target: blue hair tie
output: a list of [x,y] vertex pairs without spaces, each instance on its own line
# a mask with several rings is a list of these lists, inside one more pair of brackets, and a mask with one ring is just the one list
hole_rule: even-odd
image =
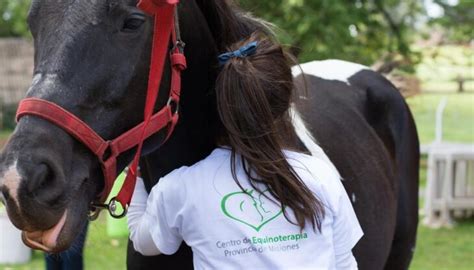
[[243,58],[249,56],[251,56],[255,54],[257,49],[258,43],[257,41],[254,41],[243,46],[237,50],[236,51],[224,53],[218,56],[218,58],[220,66],[222,66],[226,64],[231,58]]

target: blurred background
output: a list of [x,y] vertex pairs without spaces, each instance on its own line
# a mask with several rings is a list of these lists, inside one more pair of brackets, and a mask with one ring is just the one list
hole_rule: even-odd
[[[420,222],[417,246],[411,268],[416,270],[429,269],[474,269],[474,145],[474,59],[473,54],[474,0],[262,0],[258,1],[240,0],[240,4],[247,10],[275,24],[279,38],[303,62],[313,60],[336,58],[365,64],[382,73],[396,85],[405,97],[415,117],[422,146],[422,153],[420,177]],[[14,116],[18,102],[23,96],[31,81],[33,58],[32,40],[25,22],[30,0],[0,0],[0,149],[15,126]],[[127,232],[123,222],[114,223],[103,215],[100,219],[90,225],[84,256],[87,269],[125,269]],[[44,269],[43,253],[28,251],[27,264],[2,264],[1,257],[2,249],[9,248],[6,231],[1,223],[6,217],[0,205],[0,269]],[[461,154],[460,158],[453,161],[446,161],[446,154]],[[454,171],[447,171],[447,162],[454,162]],[[451,206],[443,203],[447,197],[456,203]],[[447,186],[451,192],[444,192]]]

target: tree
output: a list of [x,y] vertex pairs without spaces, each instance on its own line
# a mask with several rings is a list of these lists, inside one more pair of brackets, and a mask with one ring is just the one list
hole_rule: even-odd
[[407,0],[403,1],[393,0],[280,0],[265,1],[240,0],[242,6],[256,15],[262,17],[280,27],[279,35],[282,41],[298,49],[301,53],[299,57],[301,61],[330,58],[338,58],[362,63],[370,65],[382,57],[400,54],[410,59],[413,55],[409,45],[411,43],[410,34],[419,15],[423,13],[423,6],[420,0]]
[[473,38],[474,14],[474,0],[459,0],[457,4],[451,5],[450,1],[444,0],[432,0],[437,4],[443,8],[444,12],[444,16],[438,18],[434,18],[431,20],[431,24],[437,24],[443,26],[447,32],[447,37],[450,41],[457,42],[466,43],[470,42]]
[[[234,0],[241,4],[243,8],[273,23],[279,27],[278,35],[283,42],[291,46],[302,61],[309,60],[331,58],[338,58],[362,63],[370,65],[384,57],[389,59],[401,55],[406,59],[413,60],[414,55],[410,49],[411,35],[418,16],[423,13],[423,6],[420,0],[267,0],[263,1],[247,0]],[[23,36],[28,35],[28,29],[25,23],[29,4],[31,0],[0,0],[0,36]],[[212,1],[225,1],[223,0],[208,0]],[[447,0],[437,0],[442,2]],[[463,0],[467,2],[472,0]]]
[[16,37],[29,35],[28,28],[26,24],[26,19],[30,2],[32,0],[0,0],[0,37],[11,36]]

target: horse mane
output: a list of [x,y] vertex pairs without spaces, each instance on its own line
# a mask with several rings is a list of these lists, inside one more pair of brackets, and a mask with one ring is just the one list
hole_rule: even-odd
[[195,0],[207,20],[211,32],[216,42],[217,47],[219,51],[224,51],[232,44],[250,36],[254,32],[259,31],[267,34],[272,37],[274,37],[273,26],[272,24],[262,19],[256,17],[249,13],[244,11],[232,0]]

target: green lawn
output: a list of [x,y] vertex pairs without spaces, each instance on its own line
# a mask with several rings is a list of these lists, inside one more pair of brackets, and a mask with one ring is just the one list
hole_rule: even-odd
[[455,229],[443,229],[433,230],[419,225],[417,248],[414,259],[410,268],[412,270],[472,270],[474,265],[474,219],[461,221]]
[[425,94],[416,96],[408,99],[408,103],[414,115],[420,139],[422,144],[426,144],[432,142],[435,138],[435,119],[436,109],[440,101],[443,97],[447,97],[447,105],[443,117],[443,140],[449,141],[466,142],[474,143],[474,93],[465,93],[463,94]]

